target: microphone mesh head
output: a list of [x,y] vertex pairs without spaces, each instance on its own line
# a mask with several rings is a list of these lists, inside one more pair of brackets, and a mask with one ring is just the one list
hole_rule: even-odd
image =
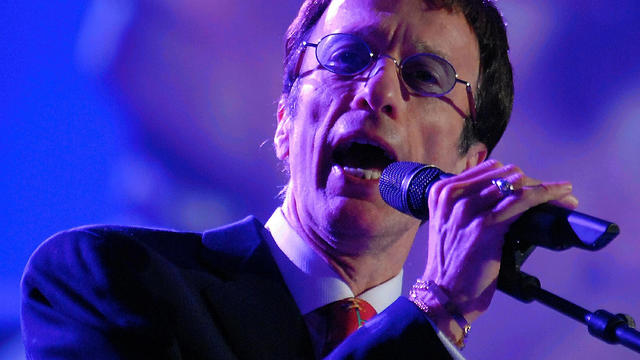
[[440,175],[444,173],[438,168],[431,166],[424,166],[414,175],[409,183],[407,190],[407,201],[412,215],[423,220],[428,220],[429,216],[428,207],[428,198],[429,190],[432,184],[441,179]]
[[406,176],[413,173],[424,165],[412,162],[396,162],[387,166],[382,173],[379,182],[379,191],[384,201],[394,208],[404,213],[411,215],[403,188],[403,181]]
[[428,220],[428,206],[427,202],[428,192],[431,184],[440,179],[440,175],[444,174],[441,170],[435,167],[413,162],[397,162],[391,164],[383,170],[380,180],[379,189],[383,200],[396,209],[402,212],[423,220]]

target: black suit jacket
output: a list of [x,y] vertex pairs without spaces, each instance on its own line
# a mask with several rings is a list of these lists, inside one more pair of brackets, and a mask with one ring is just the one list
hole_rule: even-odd
[[[42,244],[29,260],[23,277],[22,325],[27,357],[31,359],[312,359],[313,353],[309,335],[302,317],[281,276],[264,239],[270,235],[255,218],[249,217],[239,222],[201,234],[125,227],[99,226],[80,228],[57,234]],[[450,358],[423,313],[405,298],[401,298],[351,336],[331,354],[328,358],[408,358]]]

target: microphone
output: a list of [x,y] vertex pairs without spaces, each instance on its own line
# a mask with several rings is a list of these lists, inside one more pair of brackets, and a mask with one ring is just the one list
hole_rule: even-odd
[[[598,250],[605,246],[619,234],[619,228],[616,224],[578,212],[547,204],[541,204],[530,209],[523,213],[519,219],[510,226],[508,237],[516,241],[519,248],[525,248],[531,245],[535,245],[558,251],[573,247],[577,247],[593,251]],[[431,186],[437,181],[451,177],[456,175],[446,173],[436,167],[413,162],[395,162],[386,167],[383,171],[379,181],[379,190],[384,201],[395,209],[422,220],[428,220],[428,196]]]

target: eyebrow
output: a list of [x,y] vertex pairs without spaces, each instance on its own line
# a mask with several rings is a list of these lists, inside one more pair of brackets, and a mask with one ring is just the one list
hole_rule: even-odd
[[434,48],[428,44],[423,41],[415,41],[417,42],[413,42],[415,48],[418,53],[430,53],[438,56],[448,61],[449,57],[448,54]]
[[[382,44],[379,39],[387,39],[387,34],[376,26],[364,26],[353,29],[345,29],[341,32],[349,33],[357,36],[363,39],[374,50],[379,52]],[[387,40],[381,40],[386,41]]]
[[[369,26],[363,26],[351,29],[347,28],[338,32],[343,33],[347,33],[356,35],[364,40],[371,47],[373,51],[379,54],[385,52],[380,50],[383,46],[382,45],[386,46],[388,44],[383,44],[377,39],[386,39],[388,35],[387,33],[376,26],[373,25]],[[448,61],[449,61],[449,54],[443,52],[443,51],[436,49],[426,42],[421,40],[413,41],[411,42],[415,50],[415,53],[428,53],[436,55]]]

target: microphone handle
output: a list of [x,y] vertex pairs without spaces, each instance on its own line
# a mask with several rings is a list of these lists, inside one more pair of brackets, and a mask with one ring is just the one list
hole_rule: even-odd
[[558,251],[573,247],[594,251],[604,247],[619,234],[619,227],[614,223],[591,216],[586,214],[545,203],[534,207],[526,211],[510,228],[507,237],[513,240],[520,249],[524,249],[530,245],[535,245]]

